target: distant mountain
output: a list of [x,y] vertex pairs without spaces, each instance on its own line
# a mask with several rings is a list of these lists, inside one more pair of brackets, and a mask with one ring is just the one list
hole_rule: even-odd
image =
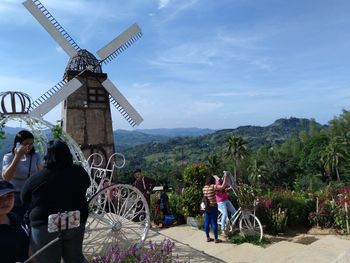
[[130,131],[119,129],[117,129],[114,133],[114,140],[116,147],[117,151],[119,151],[132,147],[142,144],[148,143],[151,142],[164,142],[171,138],[163,135],[155,135],[143,133],[139,131]]
[[[197,161],[204,160],[209,154],[222,149],[226,143],[226,139],[233,134],[239,135],[244,137],[252,148],[257,148],[264,145],[269,146],[278,143],[282,143],[289,139],[297,136],[302,131],[308,132],[313,125],[317,128],[326,127],[319,124],[312,120],[295,118],[279,119],[270,125],[264,127],[258,126],[243,126],[233,129],[227,129],[215,131],[210,129],[188,128],[164,129],[146,129],[131,131],[123,130],[119,129],[114,131],[114,135],[117,151],[126,154],[129,160],[136,158],[138,163],[142,160],[151,161],[160,164],[166,162],[175,162],[186,159],[188,161]],[[0,156],[1,160],[4,153],[9,151],[13,138],[13,134],[17,132],[20,128],[15,128],[5,127],[6,135],[6,139],[0,143]]]
[[145,134],[157,135],[161,135],[169,137],[179,137],[194,136],[198,136],[210,134],[216,131],[216,130],[209,129],[193,128],[171,128],[173,129],[165,128],[161,128],[159,129],[138,129],[137,131],[141,132]]
[[269,147],[275,144],[280,144],[292,138],[296,138],[301,131],[309,132],[313,127],[318,128],[327,127],[319,124],[312,120],[295,118],[279,119],[270,125],[264,127],[258,126],[243,126],[233,129],[229,129],[219,130],[213,133],[201,136],[191,137],[181,137],[173,138],[165,142],[151,142],[127,149],[123,152],[128,160],[132,161],[137,160],[142,166],[149,167],[159,167],[163,164],[179,165],[181,163],[205,161],[207,156],[216,152],[221,152],[225,146],[227,138],[231,135],[238,135],[244,137],[252,149],[257,149],[258,147],[265,146]]
[[140,129],[132,131],[117,129],[114,133],[114,138],[117,150],[119,151],[142,144],[148,143],[152,143],[165,142],[172,138],[179,137],[193,137],[205,135],[209,134],[214,132],[215,130],[208,129],[192,128],[178,128],[170,129],[162,128],[160,129]]

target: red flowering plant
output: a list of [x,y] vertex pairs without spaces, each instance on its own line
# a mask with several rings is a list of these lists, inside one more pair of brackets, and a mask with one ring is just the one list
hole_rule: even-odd
[[349,187],[344,187],[340,189],[339,189],[338,193],[331,202],[331,204],[334,220],[335,225],[338,227],[344,232],[346,231],[349,232],[350,218],[349,211],[350,213],[350,187],[348,186]]
[[315,225],[322,228],[326,228],[333,227],[334,223],[333,215],[333,211],[332,207],[331,202],[333,199],[336,192],[336,191],[332,185],[327,185],[327,186],[314,193],[315,203],[315,209],[314,210],[309,212],[308,219],[311,224],[311,225]]
[[316,225],[323,228],[323,227],[327,228],[332,227],[334,222],[333,217],[332,207],[331,204],[331,200],[328,199],[324,197],[319,197],[318,200],[318,211],[314,211],[310,212],[308,218],[310,222],[312,225]]
[[257,215],[261,221],[266,227],[266,230],[271,233],[281,233],[285,231],[287,224],[287,220],[288,218],[287,213],[287,209],[283,209],[281,208],[281,204],[279,203],[274,202],[272,197],[261,196],[258,198],[258,202]]

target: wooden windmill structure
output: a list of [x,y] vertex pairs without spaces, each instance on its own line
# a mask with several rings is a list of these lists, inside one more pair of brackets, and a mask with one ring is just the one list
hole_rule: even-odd
[[63,130],[72,136],[80,146],[86,157],[93,153],[101,153],[105,158],[105,160],[115,152],[112,125],[112,121],[110,107],[110,101],[133,127],[138,126],[143,120],[143,119],[102,70],[102,64],[109,62],[120,54],[142,36],[141,30],[137,24],[134,24],[97,52],[100,60],[88,51],[79,47],[78,45],[42,4],[39,0],[27,0],[22,3],[68,55],[70,58],[64,74],[64,79],[57,84],[32,103],[29,114],[39,117],[43,116],[58,104],[63,102],[62,109],[62,124]]

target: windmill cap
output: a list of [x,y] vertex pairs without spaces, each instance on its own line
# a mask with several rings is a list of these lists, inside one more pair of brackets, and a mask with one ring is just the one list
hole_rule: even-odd
[[12,184],[6,181],[0,181],[0,197],[6,194],[13,192],[15,192],[15,190]]

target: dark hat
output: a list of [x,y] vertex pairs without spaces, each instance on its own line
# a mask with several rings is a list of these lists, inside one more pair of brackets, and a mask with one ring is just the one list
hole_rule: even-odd
[[0,196],[2,196],[8,193],[15,192],[15,190],[12,184],[6,181],[0,181]]
[[133,172],[134,173],[132,174],[141,173],[141,170],[142,169],[138,168],[134,170]]

